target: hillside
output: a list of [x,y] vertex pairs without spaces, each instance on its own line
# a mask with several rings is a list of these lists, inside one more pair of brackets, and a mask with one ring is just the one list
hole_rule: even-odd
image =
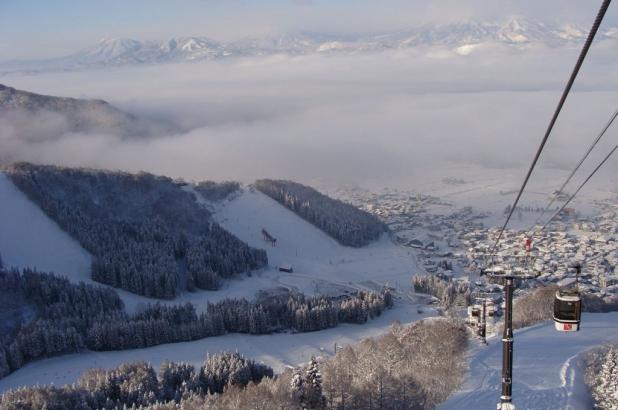
[[135,175],[124,173],[30,165],[22,163],[7,167],[6,172],[12,182],[64,230],[80,243],[93,257],[91,275],[94,280],[144,296],[171,299],[185,290],[216,289],[221,286],[222,279],[263,267],[267,264],[266,252],[249,247],[212,221],[210,213],[195,201],[195,197],[168,178],[144,173]]
[[102,100],[69,98],[38,94],[13,88],[0,83],[0,121],[6,122],[13,125],[24,139],[52,139],[68,132],[91,133],[102,133],[127,137],[141,137],[155,135],[164,132],[178,131],[173,125],[157,121],[147,121],[125,112]]
[[362,247],[380,238],[383,233],[388,231],[387,226],[375,216],[342,201],[331,198],[310,187],[290,181],[262,179],[255,182],[255,188],[275,200],[332,237],[345,246]]

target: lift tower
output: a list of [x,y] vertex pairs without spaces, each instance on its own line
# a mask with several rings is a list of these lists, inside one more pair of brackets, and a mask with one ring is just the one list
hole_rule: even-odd
[[490,278],[501,282],[504,287],[504,301],[505,307],[504,312],[503,349],[502,372],[502,378],[501,382],[502,386],[500,400],[497,406],[497,410],[516,410],[515,406],[512,402],[513,360],[513,354],[514,338],[512,317],[513,305],[513,301],[514,279],[523,280],[532,278],[532,276],[522,273],[516,270],[516,273],[505,273],[501,267],[494,267],[492,272],[482,272]]
[[504,327],[502,342],[503,342],[502,380],[501,402],[497,406],[497,410],[515,410],[515,407],[512,403],[512,387],[513,365],[513,336],[512,313],[513,291],[513,275],[505,275],[501,276],[505,282],[504,286],[505,298]]

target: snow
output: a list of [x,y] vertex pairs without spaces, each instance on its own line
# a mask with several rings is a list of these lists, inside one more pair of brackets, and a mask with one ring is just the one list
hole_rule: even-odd
[[[618,339],[618,312],[601,314],[584,314],[582,320],[582,330],[576,333],[564,334],[556,332],[552,321],[543,324],[516,331],[514,345],[514,368],[513,401],[518,409],[592,409],[587,388],[584,383],[581,355],[588,350],[602,344]],[[438,408],[442,410],[495,408],[500,396],[502,345],[499,336],[489,340],[489,347],[478,346],[474,348],[470,363],[470,369],[460,390],[451,395],[448,401]]]
[[61,273],[73,281],[88,280],[91,264],[91,256],[74,240],[49,218],[15,186],[4,173],[0,173],[0,229],[0,254],[6,266],[12,266],[21,268],[30,267],[43,271],[51,271]]

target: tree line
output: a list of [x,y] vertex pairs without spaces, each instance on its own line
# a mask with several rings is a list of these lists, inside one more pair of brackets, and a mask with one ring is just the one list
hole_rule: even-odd
[[204,181],[199,183],[195,186],[195,190],[206,199],[210,201],[221,201],[229,197],[240,190],[240,183],[233,181],[213,182],[215,181]]
[[[149,297],[172,299],[182,290],[192,291],[196,288],[212,290],[219,288],[223,279],[266,266],[268,262],[265,251],[252,248],[216,224],[207,210],[196,202],[194,194],[183,189],[180,183],[176,183],[169,178],[144,173],[134,174],[84,169],[75,169],[19,163],[7,167],[7,173],[15,185],[43,210],[47,215],[81,244],[93,257],[91,273],[93,280]],[[197,189],[214,191],[220,196],[220,189],[207,186]],[[225,185],[225,193],[235,188]]]
[[253,302],[243,299],[225,299],[216,303],[209,303],[205,312],[198,314],[192,304],[169,306],[158,304],[148,306],[143,312],[121,320],[117,317],[112,320],[102,320],[89,328],[86,336],[86,346],[93,350],[121,350],[147,347],[161,344],[188,341],[222,335],[227,333],[267,334],[277,331],[288,330],[299,332],[317,331],[336,326],[340,323],[365,323],[368,319],[380,316],[384,309],[392,307],[392,297],[388,290],[381,293],[362,292],[346,300],[338,301],[319,296],[309,297],[294,293],[282,297]]
[[0,292],[10,292],[12,298],[23,299],[23,308],[33,307],[35,315],[15,324],[0,340],[0,378],[18,369],[28,362],[41,358],[88,349],[97,351],[120,350],[148,347],[168,343],[182,342],[222,335],[229,332],[253,334],[266,334],[280,330],[290,330],[300,332],[314,331],[336,326],[341,322],[352,323],[364,323],[369,319],[381,315],[383,311],[393,306],[393,299],[388,289],[380,293],[361,292],[346,299],[338,300],[319,296],[309,297],[295,293],[272,298],[262,298],[253,302],[243,299],[226,299],[213,304],[208,304],[205,312],[198,314],[193,304],[175,305],[150,304],[140,312],[130,315],[124,311],[122,302],[113,289],[73,283],[64,278],[27,269],[23,271],[0,269]]
[[388,333],[376,339],[367,339],[354,346],[346,346],[331,358],[313,358],[307,365],[273,376],[272,369],[243,358],[237,354],[226,353],[209,357],[199,371],[189,364],[164,362],[161,366],[158,376],[151,366],[142,363],[126,364],[112,370],[92,370],[83,374],[76,384],[61,387],[38,387],[24,388],[9,392],[0,397],[0,410],[25,410],[42,408],[43,402],[47,409],[138,408],[145,410],[206,409],[215,410],[322,410],[433,409],[458,387],[465,373],[466,330],[462,323],[452,319],[440,318],[432,320],[421,321],[409,326],[394,325]]
[[263,179],[255,182],[255,188],[267,195],[337,240],[343,245],[355,247],[362,247],[378,239],[382,234],[388,230],[387,226],[375,216],[342,201],[331,198],[310,187],[290,181]]
[[207,357],[202,366],[197,369],[191,364],[167,362],[162,363],[158,374],[150,364],[142,362],[123,364],[116,368],[108,370],[102,369],[92,369],[82,374],[76,383],[59,388],[50,387],[23,388],[6,393],[0,397],[0,409],[5,410],[47,409],[51,410],[72,409],[76,410],[142,408],[160,402],[181,402],[184,397],[200,397],[222,393],[227,386],[245,387],[248,383],[259,383],[262,379],[274,377],[273,369],[235,353],[224,352]]
[[434,296],[439,299],[442,306],[447,311],[456,304],[460,300],[464,306],[468,306],[472,302],[471,291],[469,284],[465,283],[454,282],[450,280],[445,280],[433,275],[415,275],[412,280],[415,292],[428,294]]

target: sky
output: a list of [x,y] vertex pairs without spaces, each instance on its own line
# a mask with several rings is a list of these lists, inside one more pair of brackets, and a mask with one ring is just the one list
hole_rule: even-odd
[[[344,34],[352,34],[391,31],[429,22],[475,19],[503,19],[516,15],[537,19],[588,24],[593,18],[599,2],[574,0],[301,0],[106,0],[0,0],[0,60],[48,58],[68,54],[92,44],[103,38],[129,37],[140,40],[165,39],[174,36],[208,36],[218,40],[227,40],[272,33],[305,31]],[[610,9],[606,24],[618,24],[618,13]]]
[[[71,132],[63,122],[44,113],[31,118],[0,116],[0,160],[25,160],[39,163],[140,171],[198,180],[208,179],[250,182],[263,177],[293,179],[303,182],[322,181],[392,185],[396,181],[415,186],[447,176],[466,177],[460,167],[474,168],[476,175],[509,173],[518,182],[530,162],[578,54],[578,47],[520,47],[486,43],[467,55],[439,47],[350,54],[252,57],[195,63],[117,67],[105,69],[6,75],[0,79],[5,84],[35,93],[81,98],[100,98],[141,118],[155,118],[177,124],[184,130],[152,138],[128,140],[112,134]],[[300,1],[266,0],[258,2],[202,1],[58,1],[0,0],[0,38],[19,38],[4,49],[22,46],[31,53],[58,53],[58,46],[70,50],[99,36],[125,36],[143,39],[179,35],[204,34],[217,38],[253,34],[263,30],[308,30],[345,32],[391,30],[416,20],[420,22],[472,18],[505,19],[513,15],[547,16],[588,26],[596,13],[587,2],[566,0],[528,1],[373,1],[363,0]],[[539,169],[566,173],[618,106],[618,43],[611,38],[594,44],[540,162]],[[590,162],[591,166],[618,141],[618,132],[613,127]],[[602,176],[607,180],[618,170],[618,161],[613,161]],[[612,6],[604,26],[610,26],[618,9]],[[552,14],[546,8],[560,3],[559,12]],[[45,135],[52,128],[57,134]],[[7,15],[21,17],[13,21]]]

